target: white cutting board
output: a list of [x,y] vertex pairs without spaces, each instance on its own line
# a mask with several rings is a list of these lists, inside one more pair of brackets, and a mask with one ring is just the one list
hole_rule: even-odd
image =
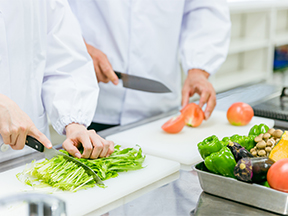
[[197,144],[208,136],[215,135],[220,139],[226,136],[231,136],[235,134],[244,135],[248,135],[250,129],[253,125],[263,123],[269,126],[269,128],[274,127],[274,120],[257,117],[253,117],[250,123],[245,126],[232,126],[228,121],[226,117],[226,112],[215,110],[212,115],[208,120],[203,122],[200,126],[193,128],[186,126],[184,128],[180,133],[174,134],[169,134],[163,131],[161,127],[164,123],[172,117],[172,116],[167,117],[144,125],[115,134],[106,137],[107,140],[111,140],[123,147],[125,147],[137,144],[141,146],[144,153],[176,161],[181,163],[181,169],[190,170],[192,165],[202,160],[197,148]]
[[[124,204],[151,190],[175,180],[179,177],[180,164],[177,162],[165,159],[147,155],[143,165],[147,167],[140,170],[126,172],[124,173],[120,173],[118,177],[106,180],[104,182],[107,188],[102,188],[96,187],[78,191],[74,193],[61,191],[52,193],[52,195],[56,196],[66,202],[67,216],[76,216],[94,213],[91,215],[101,215],[112,209]],[[0,173],[0,199],[4,197],[14,195],[12,194],[27,193],[47,193],[47,189],[35,189],[22,183],[16,178],[16,174],[24,170],[25,166],[23,166]],[[17,206],[12,205],[7,208],[17,212]],[[49,188],[48,192],[52,190]]]

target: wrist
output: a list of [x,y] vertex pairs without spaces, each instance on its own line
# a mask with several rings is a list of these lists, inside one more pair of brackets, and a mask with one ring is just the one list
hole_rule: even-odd
[[69,124],[65,127],[66,135],[69,134],[74,133],[72,132],[83,130],[83,129],[86,130],[86,127],[84,125],[76,123],[73,123],[75,122]]
[[210,74],[207,72],[201,69],[193,68],[194,69],[190,69],[188,72],[188,75],[193,76],[195,75],[200,76],[198,75],[203,76],[207,79],[209,78]]

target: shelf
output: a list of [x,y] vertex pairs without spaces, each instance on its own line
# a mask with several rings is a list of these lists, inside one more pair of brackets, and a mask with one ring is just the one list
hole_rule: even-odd
[[[257,82],[268,80],[272,73],[272,67],[274,48],[275,33],[277,29],[280,31],[286,31],[286,22],[276,23],[277,18],[281,18],[286,15],[287,10],[281,8],[281,12],[280,15],[276,9],[280,3],[282,7],[284,1],[288,8],[288,0],[257,0],[249,0],[245,1],[235,0],[228,0],[232,25],[231,32],[231,40],[227,58],[215,75],[211,77],[211,82],[217,92],[223,91],[240,86]],[[281,38],[278,38],[277,41],[285,42],[285,35],[281,34]]]
[[227,0],[229,7],[230,11],[234,13],[240,13],[258,11],[269,10],[272,8],[288,8],[288,0]]
[[256,83],[254,82],[264,80],[267,78],[265,76],[266,72],[264,71],[259,71],[255,74],[255,70],[243,70],[241,71],[234,71],[230,73],[232,74],[227,74],[217,77],[211,77],[211,83],[212,83],[214,87],[216,92],[220,92],[237,87],[243,85],[251,83]]
[[[257,49],[266,48],[269,46],[269,40],[264,40],[240,39],[232,39],[231,42],[229,50],[229,54],[233,54],[241,52],[249,51]],[[287,38],[288,40],[288,37]]]
[[274,45],[277,46],[287,45],[288,43],[288,31],[285,32],[277,33],[276,34],[274,42]]
[[288,11],[287,7],[286,9],[280,8],[282,9],[277,10],[276,17],[275,34],[274,45],[277,46],[287,45],[288,43]]

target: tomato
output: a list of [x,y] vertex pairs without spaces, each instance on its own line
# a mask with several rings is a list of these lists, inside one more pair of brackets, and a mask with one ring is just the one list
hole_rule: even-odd
[[254,112],[252,107],[248,104],[241,102],[236,102],[238,103],[233,103],[229,108],[227,112],[227,118],[230,124],[237,126],[242,126],[246,125],[250,122],[254,115]]
[[185,125],[185,120],[183,115],[181,113],[181,115],[174,117],[170,119],[165,123],[163,124],[161,128],[166,132],[169,133],[177,133],[181,131]]
[[269,169],[267,175],[267,180],[271,188],[288,193],[288,158],[284,158],[274,163]]
[[196,104],[194,103],[190,103],[184,107],[181,111],[181,112],[185,117],[185,124],[192,127],[196,127],[200,125],[204,119],[204,114],[203,110]]

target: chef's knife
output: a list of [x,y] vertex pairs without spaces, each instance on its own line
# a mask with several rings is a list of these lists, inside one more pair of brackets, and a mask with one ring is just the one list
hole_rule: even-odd
[[63,158],[67,159],[67,160],[72,162],[79,166],[81,166],[88,174],[92,176],[94,180],[97,184],[104,185],[100,178],[98,176],[91,168],[77,160],[59,151],[58,151],[54,148],[53,147],[49,149],[47,148],[41,143],[36,139],[28,135],[26,139],[26,140],[25,144],[30,147],[36,150],[45,154],[45,158],[50,159],[54,157],[59,155],[63,156]]
[[114,71],[118,78],[121,79],[122,79],[124,87],[132,89],[137,90],[155,93],[167,93],[171,92],[171,90],[163,84],[160,82],[153,80],[137,76],[133,75],[131,75],[115,71]]

